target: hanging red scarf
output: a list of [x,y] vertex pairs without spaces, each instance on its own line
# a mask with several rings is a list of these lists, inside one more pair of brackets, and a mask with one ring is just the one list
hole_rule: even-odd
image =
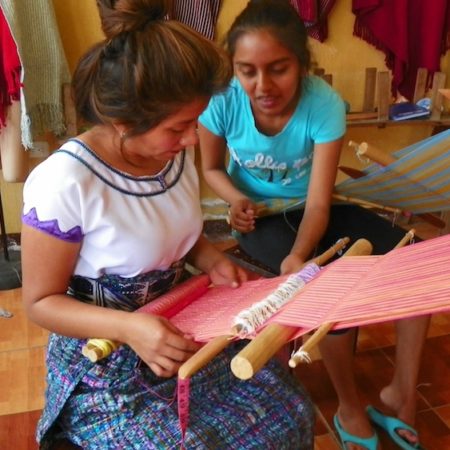
[[392,89],[394,95],[398,92],[411,101],[414,94],[416,76],[418,68],[427,68],[430,74],[440,70],[440,58],[450,47],[450,1],[443,0],[353,0],[352,10],[356,17],[354,28],[354,35],[358,36],[382,51],[386,56],[386,64],[393,74]]
[[6,125],[6,120],[7,108],[11,105],[12,101],[17,101],[20,97],[20,89],[21,85],[20,81],[21,69],[21,65],[16,45],[12,37],[9,26],[4,16],[2,9],[0,7],[0,128]]

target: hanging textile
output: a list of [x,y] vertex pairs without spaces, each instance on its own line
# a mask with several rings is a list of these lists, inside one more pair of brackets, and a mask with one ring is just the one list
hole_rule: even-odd
[[52,2],[47,0],[0,0],[0,6],[8,23],[12,35],[16,44],[22,68],[21,78],[22,88],[20,93],[21,109],[21,126],[22,142],[25,148],[31,148],[34,139],[48,130],[56,135],[64,134],[65,128],[62,95],[62,84],[70,82],[70,74],[61,41]]
[[0,10],[0,129],[6,125],[7,108],[11,105],[13,101],[18,101],[20,97],[20,79],[21,67],[16,45],[13,38],[8,24],[1,9]]
[[328,36],[328,16],[336,1],[337,0],[289,0],[293,7],[294,6],[305,25],[309,36],[322,42],[326,40]]
[[171,18],[179,21],[189,26],[211,40],[214,38],[215,27],[220,7],[221,0],[174,0],[172,8]]
[[450,47],[450,2],[446,0],[353,0],[352,10],[356,17],[353,33],[384,53],[387,67],[392,71],[392,90],[395,97],[398,92],[411,101],[413,97],[417,72],[417,68],[427,68],[430,74],[429,83],[434,72],[440,71],[440,58]]

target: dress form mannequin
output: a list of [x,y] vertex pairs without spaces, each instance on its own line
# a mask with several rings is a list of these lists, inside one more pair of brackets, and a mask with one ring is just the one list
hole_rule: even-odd
[[8,109],[6,123],[8,124],[0,130],[0,151],[1,165],[4,181],[13,183],[25,181],[28,174],[28,169],[29,156],[22,145],[21,140],[20,115],[20,102],[14,101]]

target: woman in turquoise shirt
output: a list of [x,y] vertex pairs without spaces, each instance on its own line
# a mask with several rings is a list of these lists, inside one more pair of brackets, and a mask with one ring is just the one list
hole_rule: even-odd
[[[199,133],[204,177],[213,190],[229,204],[229,219],[240,245],[250,256],[270,267],[276,273],[288,274],[295,271],[316,252],[328,248],[343,236],[349,236],[353,242],[361,237],[370,240],[376,254],[382,254],[392,249],[406,232],[373,213],[356,205],[332,204],[332,196],[345,128],[345,105],[337,93],[320,78],[310,75],[311,57],[307,45],[307,32],[295,10],[284,0],[252,0],[232,25],[227,36],[227,46],[233,62],[235,77],[226,92],[214,96],[199,119]],[[378,440],[369,420],[376,421],[376,414],[373,409],[366,410],[360,401],[352,371],[352,347],[355,329],[339,334],[330,334],[321,345],[321,352],[339,398],[339,405],[335,420],[344,448],[376,449]],[[421,352],[429,320],[425,317],[397,322],[399,344],[407,352],[399,352],[393,381],[380,392],[381,408],[391,412],[392,416],[383,416],[392,437],[409,448],[419,440],[411,426],[415,417],[415,388]],[[229,162],[226,168],[227,149],[229,153]]]

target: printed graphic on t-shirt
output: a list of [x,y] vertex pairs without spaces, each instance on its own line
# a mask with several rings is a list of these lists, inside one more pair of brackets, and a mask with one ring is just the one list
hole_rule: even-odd
[[293,179],[299,179],[309,173],[308,166],[311,164],[312,154],[308,157],[299,158],[292,161],[279,161],[270,155],[266,155],[260,152],[255,152],[254,157],[246,159],[241,159],[235,149],[230,148],[230,155],[237,165],[246,170],[254,177],[270,183],[278,183],[284,185],[292,183]]

